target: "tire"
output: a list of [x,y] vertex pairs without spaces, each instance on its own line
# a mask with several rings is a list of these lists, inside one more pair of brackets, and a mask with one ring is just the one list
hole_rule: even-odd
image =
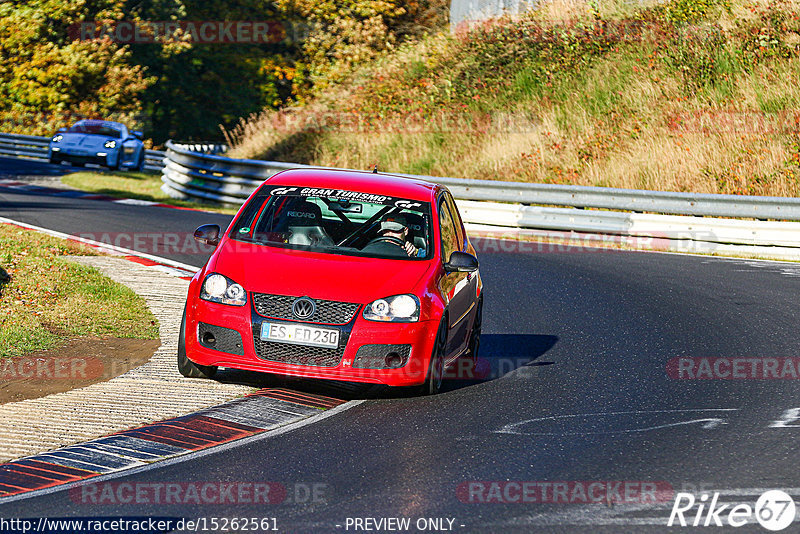
[[109,170],[114,171],[115,171],[119,170],[120,166],[120,161],[122,157],[122,155],[120,151],[119,153],[118,151],[116,160],[114,164],[108,166]]
[[447,339],[447,319],[445,315],[438,330],[425,382],[421,388],[421,395],[435,395],[439,393],[441,388],[444,372],[444,364],[445,350]]
[[186,318],[186,313],[184,309],[179,335],[177,355],[177,363],[178,369],[181,375],[188,378],[211,378],[217,373],[218,366],[204,366],[196,364],[189,359],[186,353],[185,340]]

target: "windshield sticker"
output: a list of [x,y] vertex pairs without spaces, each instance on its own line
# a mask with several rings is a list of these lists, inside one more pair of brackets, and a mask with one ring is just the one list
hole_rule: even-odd
[[269,193],[274,196],[325,197],[335,201],[344,200],[348,201],[365,202],[376,204],[391,205],[406,209],[412,209],[421,207],[422,203],[384,195],[379,195],[345,190],[326,188],[312,188],[284,187],[274,187]]

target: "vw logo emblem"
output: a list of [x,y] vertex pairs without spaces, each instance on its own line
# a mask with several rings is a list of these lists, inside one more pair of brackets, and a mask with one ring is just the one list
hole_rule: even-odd
[[314,301],[307,297],[301,297],[294,301],[292,308],[292,311],[295,317],[299,319],[307,319],[314,315],[316,308]]

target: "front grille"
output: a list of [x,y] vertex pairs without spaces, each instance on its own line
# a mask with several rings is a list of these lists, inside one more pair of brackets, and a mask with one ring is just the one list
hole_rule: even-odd
[[[325,300],[312,299],[316,308],[313,315],[301,321],[308,322],[331,324],[347,324],[352,320],[359,308],[359,304]],[[292,312],[294,302],[300,297],[267,294],[253,293],[252,298],[254,306],[258,314],[265,317],[295,321],[299,320]]]
[[346,340],[340,340],[340,347],[335,349],[300,345],[262,340],[256,333],[254,340],[256,355],[262,359],[280,363],[321,367],[335,367],[339,365],[346,347]]
[[404,366],[407,362],[410,354],[411,345],[404,344],[400,345],[378,344],[369,344],[361,346],[358,350],[353,362],[353,368],[378,369],[383,369],[388,368],[386,361],[386,356],[391,353],[396,353],[401,359],[401,363],[395,366],[397,368]]

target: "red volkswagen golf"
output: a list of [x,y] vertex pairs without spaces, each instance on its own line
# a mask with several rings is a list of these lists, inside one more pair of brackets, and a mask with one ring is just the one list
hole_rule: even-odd
[[220,366],[286,375],[402,386],[420,385],[423,392],[434,395],[439,390],[446,369],[462,356],[465,369],[476,359],[481,331],[482,287],[477,260],[450,192],[443,186],[414,179],[358,171],[297,169],[281,172],[266,180],[248,199],[224,234],[216,224],[199,227],[194,237],[216,247],[209,261],[191,280],[179,341],[178,368],[185,377],[211,377]]

